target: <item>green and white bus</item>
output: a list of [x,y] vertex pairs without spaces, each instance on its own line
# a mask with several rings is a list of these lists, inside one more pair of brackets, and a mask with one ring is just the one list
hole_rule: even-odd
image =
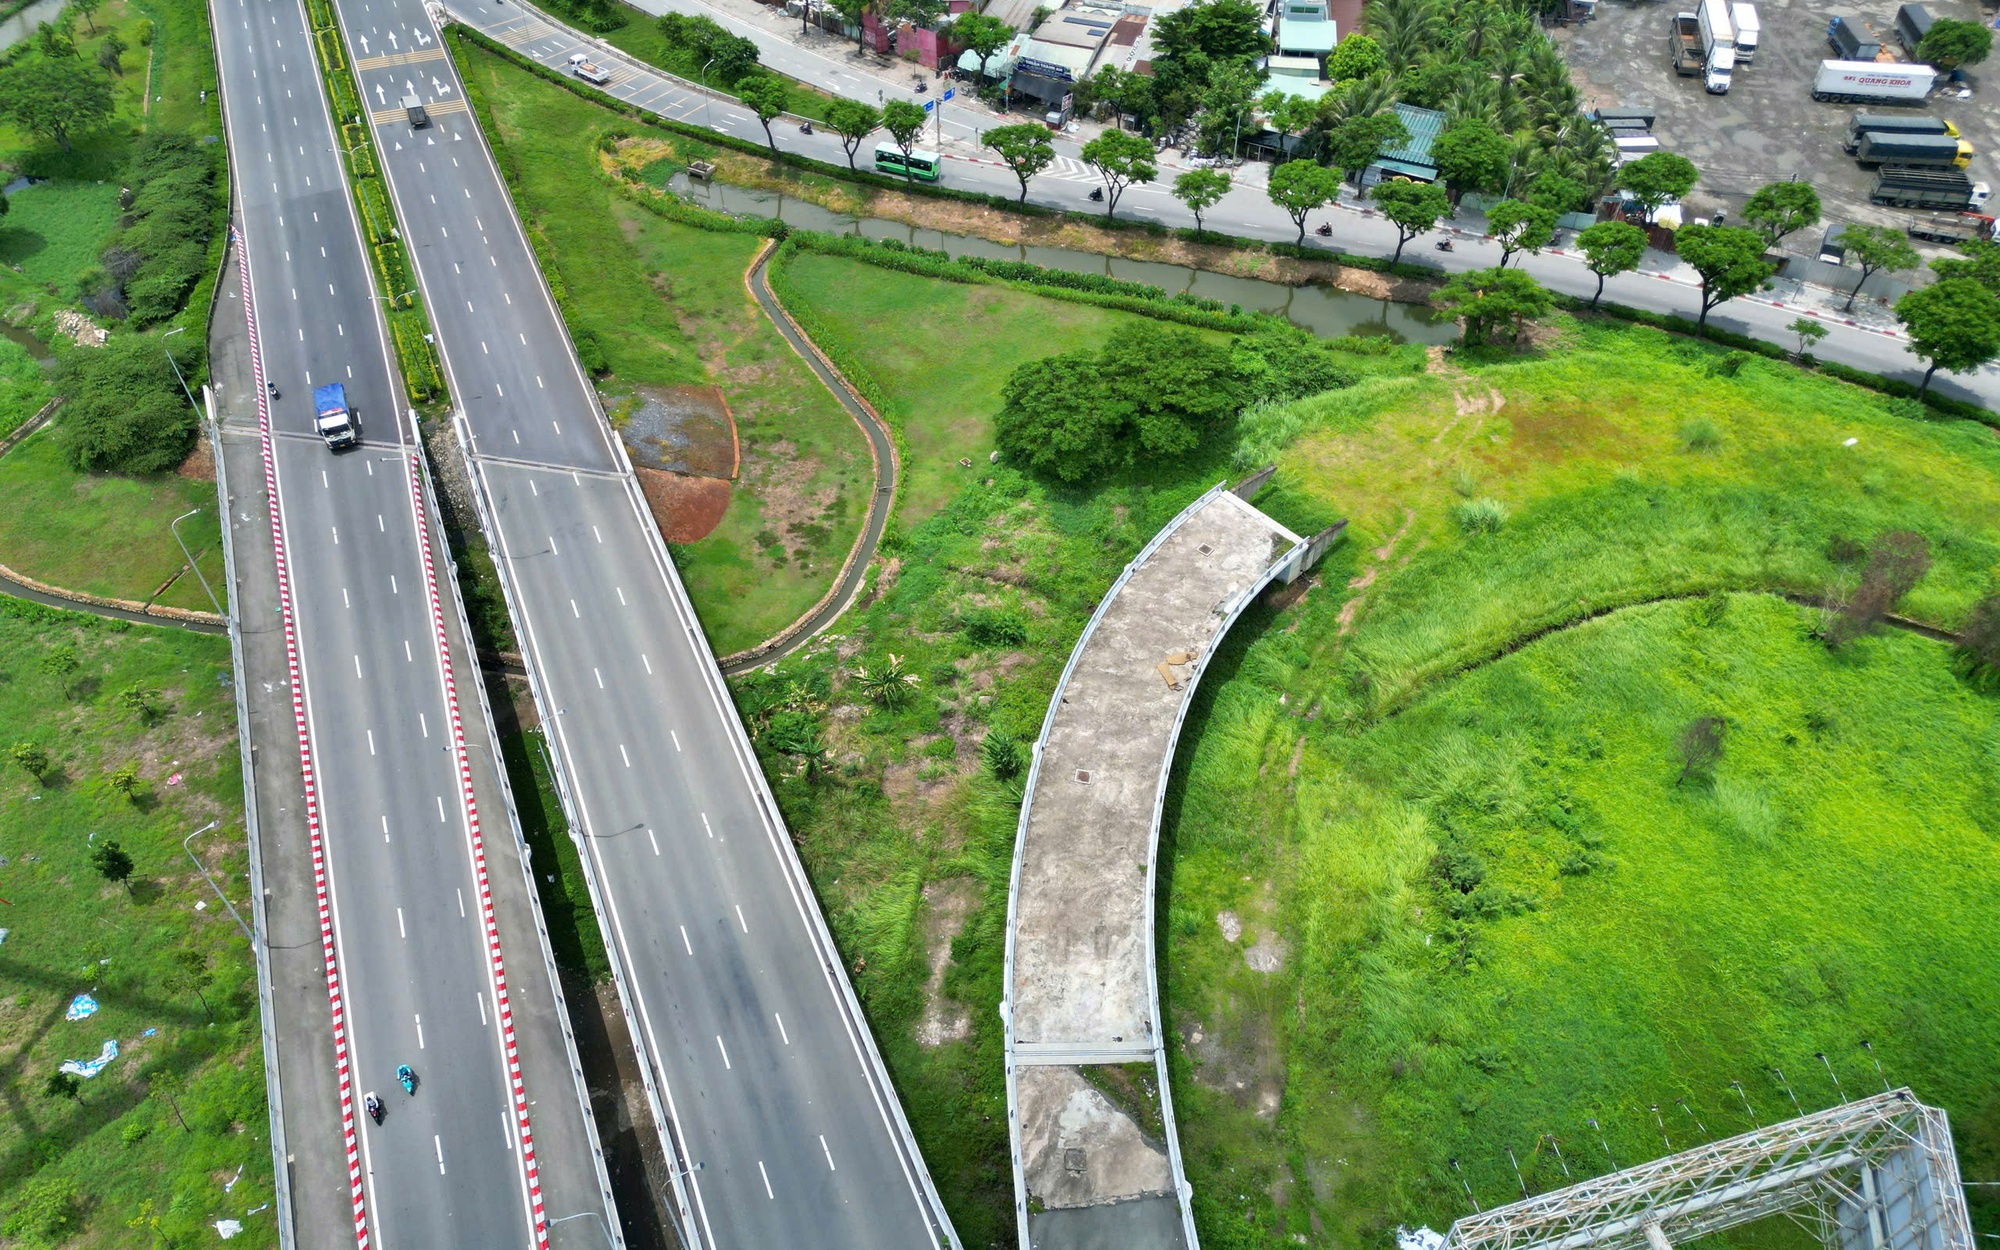
[[941,159],[938,153],[914,148],[906,159],[901,149],[891,144],[877,144],[874,153],[874,164],[877,172],[894,176],[908,176],[920,181],[937,182],[941,172]]

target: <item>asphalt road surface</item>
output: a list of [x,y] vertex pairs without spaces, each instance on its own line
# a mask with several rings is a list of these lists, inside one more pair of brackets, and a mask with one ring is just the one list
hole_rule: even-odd
[[[601,89],[637,107],[761,144],[766,135],[754,115],[729,98],[704,94],[514,1],[452,0],[448,7],[459,19],[549,67],[565,70],[568,57],[582,50],[611,72],[612,82]],[[876,104],[883,98],[935,102],[948,81],[915,95],[908,75],[885,76],[867,59],[801,47],[699,0],[640,0],[640,8],[704,14],[757,43],[764,64],[834,93]],[[1021,187],[1013,174],[977,143],[980,133],[998,123],[989,113],[975,113],[952,102],[943,104],[944,186],[1016,199]],[[1267,165],[1249,161],[1235,172],[1236,186],[1203,216],[1207,229],[1245,238],[1293,242],[1298,229],[1266,196]],[[1814,349],[1816,357],[1917,384],[1925,367],[1894,334],[1828,320],[1831,334]],[[1607,281],[1603,298],[1643,311],[1695,317],[1701,304],[1695,284],[1657,272],[1666,258],[1650,253],[1643,269]],[[1058,135],[1056,163],[1029,183],[1028,202],[1071,211],[1103,211],[1086,198],[1100,180],[1080,159],[1080,143]],[[1387,259],[1396,249],[1397,231],[1377,216],[1346,206],[1314,213],[1308,226],[1331,222],[1332,237],[1309,236],[1307,246]],[[1785,328],[1802,310],[1744,297],[1710,312],[1711,325],[1795,349],[1797,339]],[[1115,210],[1121,218],[1188,227],[1193,219],[1168,190],[1174,177],[1185,170],[1168,151],[1156,182],[1128,187]],[[1553,290],[1588,299],[1597,281],[1576,255],[1548,252],[1513,260]],[[1500,262],[1500,248],[1476,237],[1459,237],[1452,253],[1435,252],[1431,234],[1408,245],[1406,256],[1455,272],[1491,267]],[[848,162],[838,136],[825,129],[802,135],[794,118],[772,125],[780,148],[839,166]],[[2000,371],[1989,365],[1969,375],[1938,374],[1931,385],[1941,393],[2000,409]],[[861,146],[862,164],[886,133],[877,133]],[[935,145],[939,125],[926,129],[918,145]]]
[[[676,1205],[689,1240],[706,1247],[934,1247],[952,1235],[695,618],[583,375],[427,12],[416,0],[343,0],[339,10],[402,224],[434,320],[484,516],[548,726],[670,1158],[676,1160]],[[395,102],[412,91],[424,101],[432,124],[413,128]]]
[[[277,493],[290,569],[348,1029],[355,1103],[373,1089],[389,1106],[380,1128],[360,1119],[367,1218],[376,1247],[533,1246],[535,1234],[472,858],[470,828],[452,747],[442,644],[433,625],[400,399],[299,5],[217,0],[213,19],[263,373],[277,386],[271,422]],[[301,1209],[339,1221],[300,1220],[306,1244],[352,1244],[344,1141],[339,1133],[291,1131],[290,1148],[320,1163],[299,1172],[318,1187],[298,1200]],[[313,432],[312,385],[340,381],[363,426],[364,446],[335,456]],[[567,1120],[558,1138],[591,1140],[575,1085],[551,1082],[536,1119]],[[512,994],[553,999],[533,933],[514,950]],[[491,754],[471,693],[478,679],[460,639],[453,662],[467,696],[468,738]],[[510,836],[496,781],[483,796],[488,835]],[[589,1149],[551,1170],[582,1175],[581,1192],[599,1191]],[[398,1064],[412,1065],[421,1084],[407,1097],[394,1076]],[[329,1082],[286,1085],[291,1097],[327,1097]],[[320,1108],[297,1122],[339,1125]],[[295,751],[295,741],[262,743],[264,750]],[[268,683],[252,699],[287,698]],[[322,995],[316,1027],[333,1027]]]

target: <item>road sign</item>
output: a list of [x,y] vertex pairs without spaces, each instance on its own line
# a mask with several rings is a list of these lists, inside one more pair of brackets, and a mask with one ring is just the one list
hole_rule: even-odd
[[942,96],[942,100],[948,101],[955,97],[955,89],[946,89]]
[[927,113],[933,112],[937,101],[926,100],[923,105],[923,109]]

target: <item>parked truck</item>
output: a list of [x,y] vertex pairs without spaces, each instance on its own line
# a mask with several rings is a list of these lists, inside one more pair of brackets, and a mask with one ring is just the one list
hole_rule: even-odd
[[1827,30],[1827,41],[1838,59],[1849,61],[1873,61],[1881,52],[1880,43],[1857,22],[1840,17],[1830,19]]
[[1706,59],[1703,52],[1698,16],[1692,12],[1678,12],[1672,20],[1671,49],[1675,71],[1679,76],[1695,76],[1704,73]]
[[330,449],[337,451],[359,445],[359,427],[347,403],[342,384],[334,383],[314,388],[315,416],[315,428]]
[[1899,7],[1894,25],[1899,40],[1910,55],[1915,56],[1917,47],[1928,32],[1934,20],[1924,5],[1919,3],[1905,3]]
[[1922,64],[1880,64],[1870,61],[1829,60],[1822,62],[1814,80],[1812,95],[1814,100],[1847,103],[1882,105],[1920,105],[1926,100],[1937,78],[1937,70]]
[[1960,169],[1917,169],[1885,166],[1878,174],[1869,200],[1876,205],[1935,211],[1961,212],[1982,207],[1992,191],[1986,182],[1975,183]]
[[1972,145],[1964,139],[1942,134],[1915,134],[1871,131],[1861,135],[1853,155],[1864,169],[1888,165],[1924,168],[1967,168],[1973,153]]
[[1869,133],[1959,136],[1958,128],[1948,120],[1927,114],[1906,114],[1902,115],[1856,112],[1851,119],[1843,146],[1846,152],[1853,155],[1863,135]]
[[1727,94],[1735,62],[1734,32],[1728,0],[1703,0],[1698,13],[1698,26],[1705,58],[1704,87],[1710,94]]
[[1934,213],[1914,219],[1907,230],[1910,235],[1918,239],[1954,245],[1976,240],[1991,240],[1994,231],[1995,219],[1989,216],[1968,212],[1954,213]]
[[1730,11],[1735,34],[1735,61],[1740,65],[1751,63],[1760,40],[1761,22],[1754,4],[1736,0],[1731,6]]

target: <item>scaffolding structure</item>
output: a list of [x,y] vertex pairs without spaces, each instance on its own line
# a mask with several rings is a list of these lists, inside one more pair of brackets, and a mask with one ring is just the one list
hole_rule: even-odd
[[1439,1250],[1659,1250],[1773,1215],[1789,1217],[1817,1235],[1828,1250],[1975,1250],[1947,1117],[1903,1088],[1868,1097],[1462,1218],[1454,1223]]

